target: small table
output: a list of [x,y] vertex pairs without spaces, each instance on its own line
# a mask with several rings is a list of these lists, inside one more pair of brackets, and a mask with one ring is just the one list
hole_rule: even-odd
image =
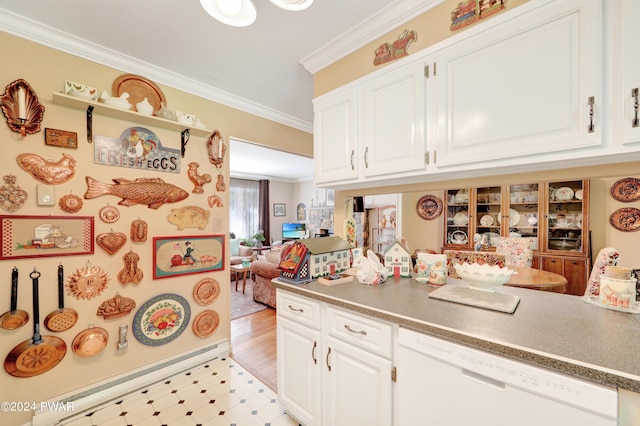
[[265,251],[269,250],[272,248],[269,246],[263,246],[259,247],[253,247],[253,249],[258,253],[256,254],[261,254]]
[[245,292],[247,273],[250,269],[250,267],[245,267],[241,264],[230,265],[231,270],[235,273],[236,281],[235,279],[236,283],[235,290],[238,291],[239,274],[241,273],[243,274],[242,291],[243,295]]
[[526,267],[518,267],[507,265],[508,268],[516,271],[519,273],[513,275],[505,285],[510,286],[562,293],[565,293],[566,289],[567,279],[562,275],[543,270]]

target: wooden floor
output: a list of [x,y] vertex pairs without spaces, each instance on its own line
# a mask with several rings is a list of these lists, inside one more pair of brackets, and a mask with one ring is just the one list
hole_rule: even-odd
[[231,340],[232,350],[231,357],[276,393],[277,374],[276,365],[276,311],[272,307],[231,321]]

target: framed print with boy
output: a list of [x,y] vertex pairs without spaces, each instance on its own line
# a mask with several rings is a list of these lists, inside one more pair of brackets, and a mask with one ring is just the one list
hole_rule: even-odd
[[184,275],[208,272],[224,269],[224,235],[197,235],[199,236],[161,237],[153,237],[154,255],[153,261],[154,265],[153,279],[158,279]]

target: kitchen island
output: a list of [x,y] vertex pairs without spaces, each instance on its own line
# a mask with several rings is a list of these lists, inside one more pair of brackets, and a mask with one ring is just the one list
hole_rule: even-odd
[[[520,302],[514,313],[510,314],[433,299],[427,295],[437,288],[409,279],[394,280],[391,276],[384,284],[372,286],[354,282],[331,286],[326,286],[314,281],[303,285],[285,283],[276,279],[273,285],[278,289],[424,333],[508,358],[611,387],[640,393],[640,315],[614,311],[590,304],[576,296],[510,287],[500,287],[498,292],[519,296]],[[461,285],[460,280],[452,280],[451,285]]]

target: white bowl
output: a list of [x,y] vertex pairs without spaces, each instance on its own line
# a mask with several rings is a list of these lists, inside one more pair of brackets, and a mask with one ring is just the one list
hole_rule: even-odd
[[472,287],[489,291],[495,291],[493,287],[502,286],[507,282],[513,274],[517,274],[517,272],[508,268],[502,268],[496,265],[481,264],[475,263],[463,263],[454,265],[456,271],[461,278],[469,283],[470,287]]
[[131,105],[129,102],[121,100],[117,98],[112,98],[108,99],[103,99],[104,104],[114,107],[127,110],[131,109]]

